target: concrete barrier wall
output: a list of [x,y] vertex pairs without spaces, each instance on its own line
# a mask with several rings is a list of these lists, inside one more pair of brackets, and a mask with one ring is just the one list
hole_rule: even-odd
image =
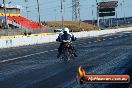
[[120,32],[131,31],[132,31],[132,27],[128,27],[130,28],[123,28],[115,29],[111,29],[107,30],[109,29],[105,30],[99,30],[95,31],[83,32],[74,33],[74,35],[78,37],[78,38],[83,37],[93,37],[103,35],[112,34]]
[[57,36],[57,34],[55,35],[46,35],[32,36],[23,36],[15,38],[8,38],[0,39],[0,48],[6,48],[15,47],[27,45],[31,45],[44,43],[53,42],[56,40]]
[[[13,38],[6,38],[0,39],[0,48],[4,48],[17,47],[27,45],[31,45],[44,43],[55,42],[57,37],[58,37],[58,34],[47,35],[43,34],[45,35],[40,34],[42,35],[34,36],[21,36]],[[124,28],[116,29],[103,30],[97,31],[81,32],[73,33],[77,38],[89,37],[93,37],[101,35],[111,34],[119,32],[128,31],[132,31],[132,27],[128,28]]]

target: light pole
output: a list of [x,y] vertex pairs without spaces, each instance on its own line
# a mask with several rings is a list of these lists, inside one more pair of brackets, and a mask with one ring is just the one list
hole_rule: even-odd
[[40,11],[39,0],[37,0],[37,4],[38,8],[37,7],[38,11],[39,21],[40,30],[41,28],[41,22]]
[[92,18],[92,23],[94,26],[94,12],[93,8],[94,10],[94,5],[92,5],[92,14],[93,20]]
[[64,19],[63,6],[63,0],[61,0],[61,12],[62,24],[62,28],[64,28]]
[[28,17],[28,6],[26,6],[26,7],[27,19]]
[[124,23],[126,23],[126,18],[125,14],[126,16],[125,11],[125,1],[124,0],[122,1],[123,5],[122,3],[123,7],[124,13]]
[[56,9],[54,9],[55,15],[55,22],[56,20]]
[[3,0],[3,3],[4,7],[3,5],[4,9],[5,20],[4,25],[6,29],[7,26],[7,21],[6,8],[6,2],[7,1]]
[[100,30],[99,18],[99,12],[98,1],[96,0],[97,12],[97,25],[99,28]]
[[116,9],[116,17],[117,25],[116,23],[117,27],[117,29],[119,25],[118,21],[118,17],[117,6]]

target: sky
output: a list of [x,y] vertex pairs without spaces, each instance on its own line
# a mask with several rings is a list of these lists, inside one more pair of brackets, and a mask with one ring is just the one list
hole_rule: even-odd
[[[40,6],[41,20],[44,21],[56,21],[61,20],[61,0],[39,0]],[[11,4],[15,5],[19,5],[23,7],[21,10],[21,14],[26,17],[27,17],[32,20],[37,21],[38,21],[37,4],[37,0],[28,0],[28,2],[25,2],[25,0],[10,0],[6,0],[6,3],[9,3],[11,1]],[[95,19],[97,18],[96,13],[96,0],[80,0],[80,10],[81,20],[88,20]],[[117,13],[118,17],[127,17],[132,16],[132,11],[131,13],[132,5],[132,0],[124,0],[124,3],[123,2],[123,0],[117,0],[118,2]],[[72,0],[64,0],[64,20],[72,20]],[[112,1],[110,0],[98,0],[98,2],[103,1]],[[92,17],[92,9],[94,14]],[[28,7],[27,12],[25,7]],[[0,2],[1,4],[2,2],[2,0]],[[121,4],[122,3],[123,3],[122,7]]]

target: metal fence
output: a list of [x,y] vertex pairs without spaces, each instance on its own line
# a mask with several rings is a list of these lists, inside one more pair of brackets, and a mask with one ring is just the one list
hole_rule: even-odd
[[31,29],[17,28],[13,29],[9,28],[10,29],[0,29],[0,36],[7,36],[20,35],[24,35],[26,33],[34,34],[38,34],[43,32],[44,33],[53,33],[55,28],[53,27],[48,27],[45,29]]

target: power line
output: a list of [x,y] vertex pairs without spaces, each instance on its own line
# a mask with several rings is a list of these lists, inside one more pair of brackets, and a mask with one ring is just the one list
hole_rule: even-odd
[[72,20],[76,21],[80,20],[80,1],[78,0],[72,0]]

